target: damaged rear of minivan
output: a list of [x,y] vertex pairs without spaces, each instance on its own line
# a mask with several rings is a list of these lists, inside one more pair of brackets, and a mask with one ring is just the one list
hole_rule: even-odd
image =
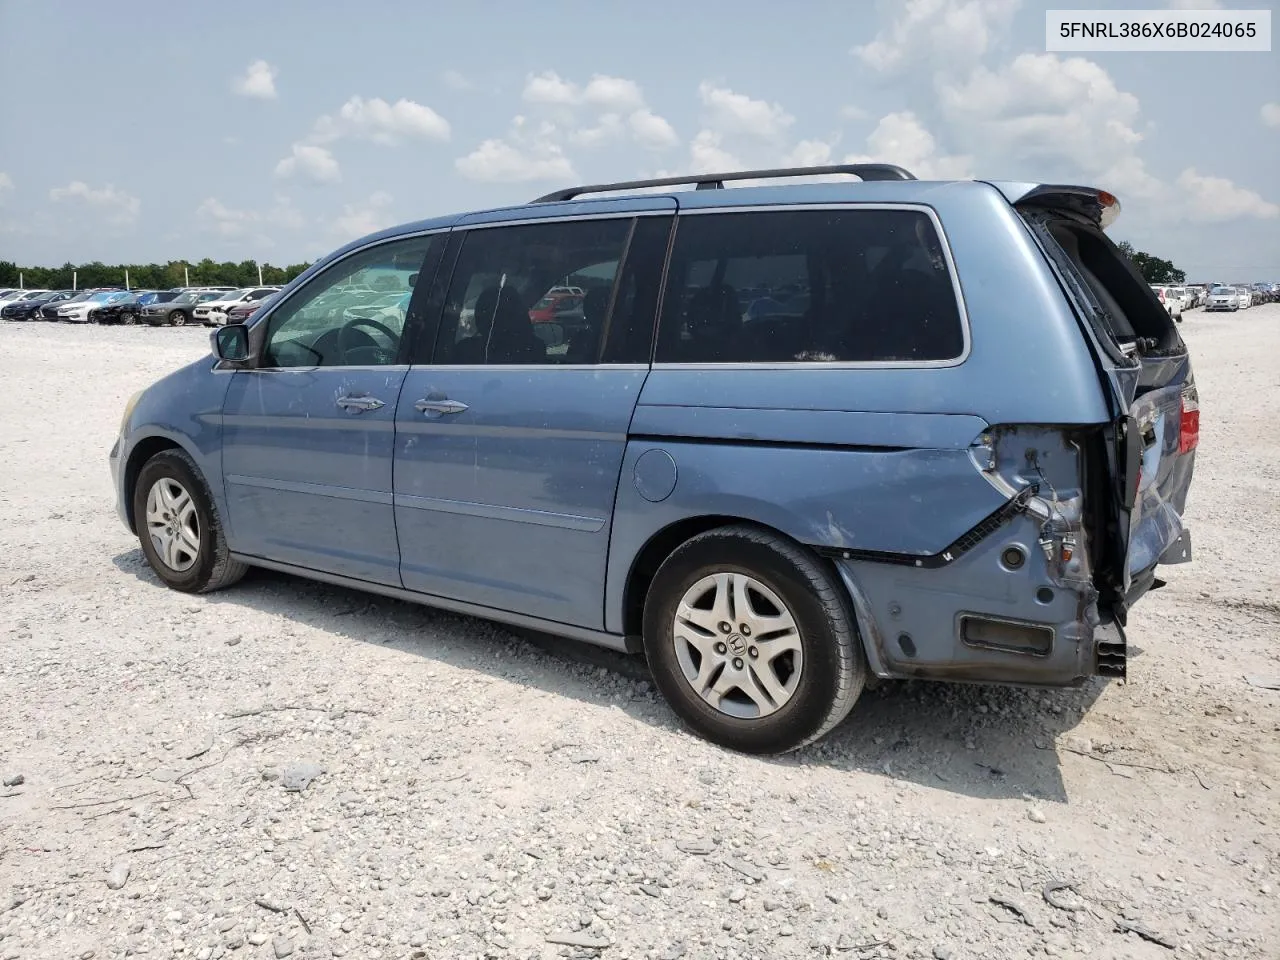
[[[1176,327],[1137,270],[1103,231],[1120,211],[1116,198],[1096,189],[1068,186],[991,183],[1010,204],[1034,255],[1025,263],[1055,289],[1039,302],[1066,305],[1078,329],[1064,332],[1059,309],[1053,321],[1037,315],[1034,303],[1024,321],[1049,332],[1040,356],[1015,360],[1036,370],[1036,391],[1012,400],[1010,391],[992,387],[1010,413],[1001,418],[982,412],[990,425],[969,447],[973,465],[1004,500],[1003,505],[944,549],[927,556],[826,547],[851,597],[872,673],[884,678],[912,678],[1061,686],[1080,684],[1091,676],[1125,677],[1127,611],[1148,591],[1162,585],[1157,568],[1191,559],[1190,533],[1182,521],[1198,443],[1199,404],[1190,358]],[[1084,341],[1095,375],[1081,378],[1079,368],[1063,363],[1062,384],[1054,381],[1051,339]],[[1104,414],[1084,423],[1045,414],[1074,393],[1102,394]],[[975,341],[984,334],[983,319],[972,307]]]
[[[1137,270],[1102,231],[1119,211],[1118,200],[1104,192],[1082,188],[1041,186],[1016,199],[1015,205],[1052,267],[1095,355],[1114,419],[1084,447],[1086,525],[1093,547],[1093,575],[1102,622],[1116,624],[1122,637],[1129,607],[1150,589],[1164,584],[1155,576],[1158,565],[1186,562],[1191,558],[1190,533],[1182,522],[1199,436],[1199,402],[1188,351],[1176,327]],[[1123,676],[1123,644],[1099,664],[1099,673]]]

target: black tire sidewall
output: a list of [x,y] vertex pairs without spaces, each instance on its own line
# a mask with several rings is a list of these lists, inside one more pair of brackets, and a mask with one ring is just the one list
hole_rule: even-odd
[[[194,471],[184,455],[174,451],[165,451],[156,455],[141,468],[133,493],[133,509],[134,523],[142,550],[152,569],[167,586],[183,592],[199,592],[211,581],[217,560],[215,546],[217,532],[214,528],[214,513],[209,493],[203,479]],[[196,563],[188,571],[172,571],[157,554],[146,529],[146,504],[148,495],[154,483],[163,478],[171,478],[180,483],[190,494],[196,506],[200,531],[200,547]]]
[[175,326],[180,326],[185,325],[185,317],[181,311],[172,311],[169,316],[169,324]]
[[[839,642],[830,622],[828,611],[812,591],[803,573],[785,554],[753,538],[730,535],[691,542],[674,552],[654,576],[644,611],[644,648],[655,682],[673,710],[699,734],[724,747],[748,753],[780,753],[804,743],[817,733],[830,714],[837,692],[841,666]],[[752,720],[734,719],[714,709],[691,689],[676,658],[673,636],[674,612],[685,593],[697,580],[716,572],[744,573],[768,586],[789,608],[800,631],[803,661],[799,687],[785,706],[768,717]]]

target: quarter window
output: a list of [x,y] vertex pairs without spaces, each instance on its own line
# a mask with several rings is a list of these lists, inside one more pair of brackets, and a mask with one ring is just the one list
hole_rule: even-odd
[[475,229],[465,234],[449,285],[434,358],[436,364],[593,364],[599,361],[618,269],[632,230],[632,219],[588,220]]
[[431,253],[444,242],[442,234],[404,239],[375,246],[338,262],[317,275],[269,316],[262,364],[267,367],[358,366],[399,363],[400,346],[418,273]]
[[661,317],[656,360],[660,362],[735,363],[946,361],[960,357],[965,341],[957,297],[938,233],[929,217],[921,211],[847,209],[686,215],[679,220]]

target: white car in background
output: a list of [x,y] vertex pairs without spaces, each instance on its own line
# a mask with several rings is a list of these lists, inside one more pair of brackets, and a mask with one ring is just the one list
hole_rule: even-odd
[[1235,311],[1239,309],[1239,298],[1234,288],[1222,285],[1211,287],[1205,306],[1205,312]]
[[44,289],[21,289],[7,291],[0,295],[0,309],[2,309],[10,304],[32,299],[48,291]]
[[193,312],[193,318],[195,322],[211,326],[220,326],[226,323],[227,310],[231,307],[242,303],[258,301],[278,292],[282,288],[275,286],[265,286],[236,290],[218,298],[201,303]]
[[1238,286],[1234,288],[1237,295],[1238,304],[1241,309],[1247,309],[1253,305],[1252,292],[1249,288],[1242,286]]
[[56,314],[57,320],[77,323],[88,323],[90,319],[90,313],[97,308],[114,303],[132,296],[129,291],[105,291],[96,294],[82,301],[69,302],[57,308]]
[[1172,319],[1179,323],[1182,319],[1182,299],[1175,292],[1175,288],[1168,286],[1152,284],[1151,288],[1167,311]]
[[1184,286],[1177,286],[1173,288],[1174,292],[1180,299],[1183,311],[1193,309],[1195,305],[1195,295],[1191,288]]

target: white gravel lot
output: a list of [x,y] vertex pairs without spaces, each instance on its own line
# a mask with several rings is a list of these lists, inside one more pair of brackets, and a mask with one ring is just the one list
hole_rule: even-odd
[[[161,588],[115,515],[106,459],[127,395],[207,349],[207,330],[0,324],[0,766],[0,891],[0,958],[234,957],[473,958],[765,958],[1280,957],[1280,693],[1255,684],[1280,681],[1280,371],[1280,304],[1226,316],[1191,312],[1182,327],[1193,350],[1204,416],[1190,512],[1197,557],[1134,611],[1129,683],[1052,691],[894,683],[867,693],[846,722],[820,745],[779,760],[728,754],[685,733],[652,691],[641,664],[566,643],[533,643],[486,623],[259,571],[228,592],[195,599]],[[306,762],[323,770],[300,792],[284,783]]]

